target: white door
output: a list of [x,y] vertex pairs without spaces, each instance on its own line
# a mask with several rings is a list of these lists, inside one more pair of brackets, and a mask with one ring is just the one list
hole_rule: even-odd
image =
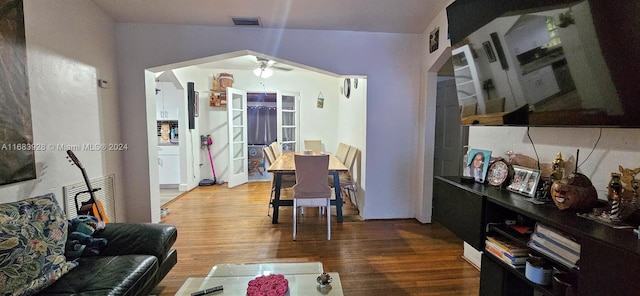
[[277,91],[277,140],[281,145],[282,151],[295,151],[299,150],[299,116],[298,112],[299,108],[299,92]]
[[232,88],[227,88],[228,131],[229,135],[229,174],[228,187],[231,188],[248,182],[248,158],[246,154],[248,150],[247,139],[247,96],[246,91]]

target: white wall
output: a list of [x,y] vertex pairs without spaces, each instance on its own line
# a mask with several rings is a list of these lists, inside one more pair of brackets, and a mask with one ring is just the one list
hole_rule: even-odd
[[[189,190],[197,186],[201,178],[199,165],[200,161],[200,139],[202,124],[200,117],[194,119],[194,129],[189,129],[187,100],[188,96],[188,82],[194,82],[194,90],[198,92],[200,100],[207,97],[206,81],[206,77],[203,77],[198,73],[182,68],[173,70],[173,72],[182,87],[183,94],[182,106],[178,107],[184,111],[180,114],[179,125],[179,129],[181,133],[180,142],[181,182],[180,189]],[[152,209],[155,211],[161,208],[155,207]]]
[[[446,10],[443,9],[434,19],[423,34],[423,46],[420,94],[420,99],[416,109],[419,110],[420,115],[418,123],[419,131],[417,135],[418,139],[418,143],[416,154],[417,158],[412,167],[414,174],[412,190],[415,192],[413,202],[415,211],[414,215],[420,222],[427,223],[431,223],[432,209],[433,172],[434,160],[435,130],[437,84],[437,73],[451,55],[450,40],[447,39],[448,25],[447,21]],[[428,52],[429,34],[437,27],[439,27],[439,46],[437,50],[431,53]]]
[[[129,149],[124,156],[125,178],[133,178],[148,175],[149,165],[146,138],[146,120],[140,116],[146,113],[143,70],[152,67],[246,49],[336,73],[364,75],[368,76],[366,145],[367,149],[367,204],[362,214],[367,218],[402,218],[413,217],[410,192],[413,160],[416,151],[417,113],[420,65],[416,62],[421,53],[423,36],[401,34],[325,31],[230,28],[193,26],[131,24],[118,24],[116,31],[118,50],[118,72],[123,123],[123,136],[133,149]],[[127,194],[142,209],[150,206],[149,177],[140,177],[140,181],[127,187]],[[132,220],[139,221],[150,219],[148,213],[141,213]]]
[[[338,104],[337,130],[330,131],[336,136],[335,146],[327,146],[327,149],[335,153],[339,143],[344,143],[350,145],[359,149],[360,154],[357,158],[353,168],[352,173],[357,189],[356,196],[358,209],[363,214],[366,203],[365,195],[367,191],[365,174],[367,167],[367,149],[366,145],[367,137],[366,129],[368,116],[367,111],[367,104],[368,96],[367,92],[368,86],[368,80],[361,77],[358,78],[358,85],[355,89],[353,76],[352,76],[350,97],[346,98],[343,94],[338,94],[337,98]],[[343,87],[343,79],[339,79],[338,84]]]
[[[24,0],[28,73],[34,138],[35,143],[49,144],[78,145],[96,143],[120,143],[119,120],[115,56],[115,23],[91,2],[74,0],[46,1]],[[67,162],[65,149],[48,147],[47,151],[35,152],[38,179],[0,186],[0,202],[14,201],[50,192],[55,193],[59,203],[63,202],[62,186],[83,182],[81,172]],[[123,182],[120,161],[121,152],[75,151],[91,178],[116,174],[116,204],[117,220],[123,220],[126,216],[123,198]],[[97,78],[108,80],[111,87],[107,89],[97,88]]]

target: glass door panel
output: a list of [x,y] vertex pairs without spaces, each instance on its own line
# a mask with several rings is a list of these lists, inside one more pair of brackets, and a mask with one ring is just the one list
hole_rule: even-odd
[[277,100],[278,118],[278,142],[280,142],[283,151],[297,151],[299,135],[299,114],[298,112],[299,108],[298,104],[299,100],[299,93],[295,92],[283,92],[278,92]]
[[246,153],[248,149],[247,136],[247,99],[246,92],[241,90],[231,88],[227,88],[228,107],[229,149],[229,174],[228,187],[231,188],[248,182],[248,170],[247,166],[248,160]]

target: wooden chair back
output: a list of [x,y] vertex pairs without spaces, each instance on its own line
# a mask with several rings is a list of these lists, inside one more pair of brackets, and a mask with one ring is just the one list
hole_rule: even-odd
[[343,163],[345,163],[347,155],[350,149],[350,146],[346,144],[342,143],[340,143],[336,152],[336,154],[335,156]]
[[310,150],[314,152],[321,152],[323,151],[322,144],[321,140],[305,140],[304,143],[305,150]]
[[274,154],[276,158],[282,154],[282,148],[279,142],[274,142],[269,145]]

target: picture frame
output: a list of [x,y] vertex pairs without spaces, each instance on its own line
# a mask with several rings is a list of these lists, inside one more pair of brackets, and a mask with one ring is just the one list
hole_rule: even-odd
[[492,46],[490,41],[486,41],[482,43],[484,50],[487,56],[490,63],[494,62],[496,61],[496,57]]
[[433,31],[431,31],[429,41],[429,53],[431,53],[435,51],[439,48],[439,27],[435,27]]
[[199,117],[199,92],[196,91],[195,93],[194,102],[194,117]]
[[0,58],[4,66],[0,68],[0,74],[3,78],[2,82],[3,86],[0,96],[0,103],[3,107],[0,111],[0,147],[4,147],[0,155],[0,185],[10,184],[37,178],[37,166],[42,163],[36,163],[35,151],[41,150],[41,143],[34,143],[31,107],[27,61],[27,49],[25,37],[25,27],[23,1],[12,0],[10,1],[1,1],[2,13],[0,13],[0,22],[2,26],[0,33]]
[[480,183],[484,183],[486,180],[487,173],[491,158],[492,151],[488,150],[472,148],[469,151],[468,158],[465,164],[463,172],[463,176],[468,177],[473,177],[474,181]]
[[538,183],[540,179],[540,170],[514,165],[513,166],[514,174],[508,187],[507,188],[508,190],[530,197],[535,197],[536,192]]

